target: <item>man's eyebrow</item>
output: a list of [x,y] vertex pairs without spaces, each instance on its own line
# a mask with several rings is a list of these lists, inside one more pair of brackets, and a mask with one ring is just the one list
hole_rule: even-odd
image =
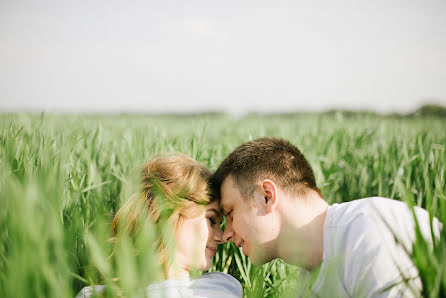
[[220,211],[215,208],[211,208],[206,211],[211,211],[215,212],[218,217],[221,217],[222,215]]

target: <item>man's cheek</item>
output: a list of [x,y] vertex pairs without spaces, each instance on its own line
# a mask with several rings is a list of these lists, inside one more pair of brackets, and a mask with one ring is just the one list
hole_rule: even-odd
[[238,233],[238,228],[237,221],[233,218],[231,222],[231,226],[232,230],[234,233]]
[[235,233],[239,235],[243,234],[244,228],[246,227],[246,223],[242,221],[241,221],[238,220],[233,222],[233,229]]

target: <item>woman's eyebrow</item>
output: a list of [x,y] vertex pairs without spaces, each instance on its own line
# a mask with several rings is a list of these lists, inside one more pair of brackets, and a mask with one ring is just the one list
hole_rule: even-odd
[[221,216],[221,212],[218,210],[214,208],[211,208],[206,211],[211,211],[215,212],[215,213],[219,218]]
[[226,214],[227,209],[228,209],[226,205],[222,204],[220,204],[220,207],[221,213],[222,211],[225,216]]

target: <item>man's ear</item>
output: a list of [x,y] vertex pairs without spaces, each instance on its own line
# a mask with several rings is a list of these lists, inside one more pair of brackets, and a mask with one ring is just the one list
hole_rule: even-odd
[[261,184],[263,191],[264,198],[263,205],[265,207],[265,211],[268,213],[272,211],[276,206],[278,202],[278,191],[277,186],[273,181],[265,178]]

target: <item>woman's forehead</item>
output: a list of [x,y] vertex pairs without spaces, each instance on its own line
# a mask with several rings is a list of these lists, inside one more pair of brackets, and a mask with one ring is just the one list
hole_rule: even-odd
[[210,203],[206,206],[206,209],[210,209],[214,208],[216,209],[220,209],[219,204],[220,203],[216,200],[217,201],[214,201]]
[[216,213],[218,216],[219,214],[220,216],[221,212],[220,206],[218,201],[215,201],[211,203],[206,206],[206,211],[212,211]]

